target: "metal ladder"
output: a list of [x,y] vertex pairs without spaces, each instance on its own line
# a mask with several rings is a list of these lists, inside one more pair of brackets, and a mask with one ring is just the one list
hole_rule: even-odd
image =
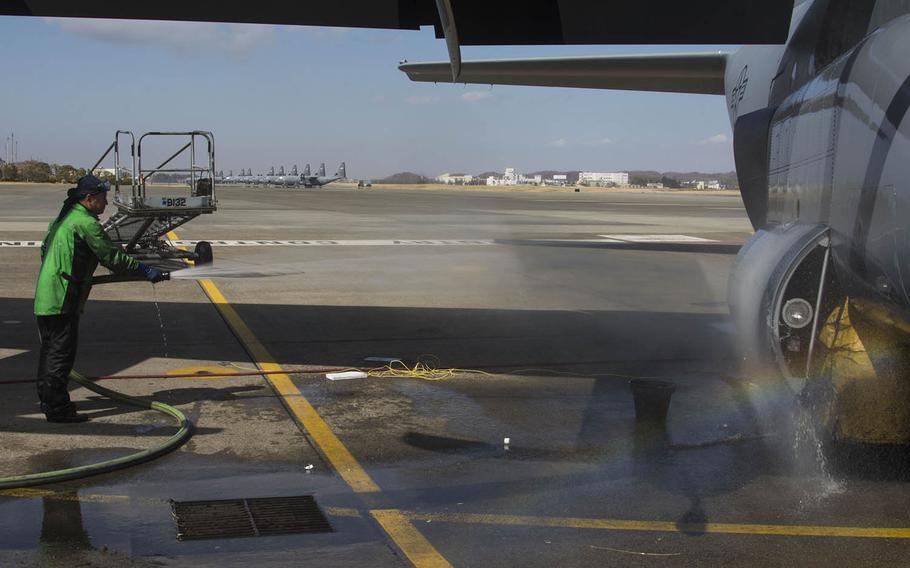
[[[214,137],[211,132],[203,131],[171,132],[149,132],[141,135],[138,142],[131,131],[117,130],[113,141],[90,171],[95,172],[99,166],[113,151],[114,165],[114,196],[112,201],[117,209],[102,226],[113,241],[123,246],[127,253],[141,260],[170,259],[191,259],[198,262],[211,262],[211,245],[202,241],[193,252],[176,249],[167,239],[167,234],[200,215],[213,213],[216,209],[214,147]],[[182,138],[186,143],[155,168],[145,169],[142,163],[142,145],[144,141],[161,137]],[[180,195],[150,195],[148,189],[153,175],[163,173],[188,175],[183,181],[189,188]],[[130,137],[130,192],[121,189],[122,174],[127,168],[120,165],[120,136]],[[196,163],[197,138],[206,142],[205,162],[201,165]],[[167,167],[177,158],[189,150],[189,167]]]

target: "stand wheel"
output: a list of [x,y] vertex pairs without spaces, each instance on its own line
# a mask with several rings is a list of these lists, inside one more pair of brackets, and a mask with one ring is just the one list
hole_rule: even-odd
[[194,251],[196,256],[195,263],[198,265],[212,264],[213,260],[213,251],[210,243],[206,241],[201,241],[196,244]]

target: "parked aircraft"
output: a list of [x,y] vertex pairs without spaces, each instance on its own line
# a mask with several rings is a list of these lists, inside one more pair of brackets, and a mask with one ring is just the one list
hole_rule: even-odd
[[[503,1],[492,4],[443,0],[349,0],[297,8],[274,5],[274,9],[231,2],[213,11],[188,12],[176,4],[144,3],[113,8],[99,0],[71,3],[22,0],[0,13],[47,16],[124,17],[143,19],[187,19],[409,29],[432,24],[448,48],[449,62],[400,64],[400,69],[416,81],[594,88],[724,95],[734,135],[734,153],[743,201],[756,232],[740,252],[731,278],[730,303],[749,360],[771,362],[784,380],[772,382],[778,388],[803,395],[819,381],[829,386],[828,424],[833,438],[904,443],[910,439],[910,405],[901,397],[910,351],[907,338],[910,331],[910,166],[910,121],[905,120],[910,100],[910,2],[888,0],[758,0],[655,3],[569,0]],[[660,44],[745,44],[740,50],[697,53],[641,54],[461,62],[461,45],[580,44]],[[864,354],[875,376],[859,386],[852,376],[831,378],[847,331],[856,339],[851,350],[872,338],[888,352],[886,360]],[[870,429],[849,425],[885,413],[891,421]],[[845,411],[858,414],[849,420],[838,420]]]
[[253,175],[251,170],[241,170],[241,174],[236,176],[232,174],[226,177],[216,177],[216,183],[247,185],[269,185],[283,187],[320,187],[339,179],[343,179],[346,175],[346,167],[343,161],[334,176],[326,176],[324,162],[320,167],[316,175],[311,175],[310,165],[307,164],[302,172],[298,172],[298,168],[295,164],[289,173],[285,173],[283,165],[276,172],[273,166],[267,175]]
[[325,163],[321,164],[317,175],[307,175],[309,171],[309,166],[308,164],[304,175],[301,176],[301,184],[305,187],[321,187],[337,180],[346,178],[346,167],[343,161],[333,176],[326,176]]

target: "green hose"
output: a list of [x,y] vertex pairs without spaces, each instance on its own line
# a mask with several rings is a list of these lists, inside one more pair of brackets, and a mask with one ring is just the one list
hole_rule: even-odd
[[8,477],[0,477],[0,489],[11,489],[66,481],[114,471],[157,458],[178,448],[192,435],[192,424],[180,410],[164,403],[149,401],[114,391],[98,385],[75,371],[71,371],[69,378],[78,384],[98,394],[132,406],[159,411],[176,419],[180,426],[179,430],[161,445],[125,456],[93,464],[66,469]]

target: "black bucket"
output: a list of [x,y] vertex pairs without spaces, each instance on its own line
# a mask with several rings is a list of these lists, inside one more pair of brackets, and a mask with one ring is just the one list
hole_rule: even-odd
[[665,428],[667,416],[672,395],[675,391],[677,385],[664,381],[641,379],[634,379],[629,382],[633,395],[635,410],[636,422]]

